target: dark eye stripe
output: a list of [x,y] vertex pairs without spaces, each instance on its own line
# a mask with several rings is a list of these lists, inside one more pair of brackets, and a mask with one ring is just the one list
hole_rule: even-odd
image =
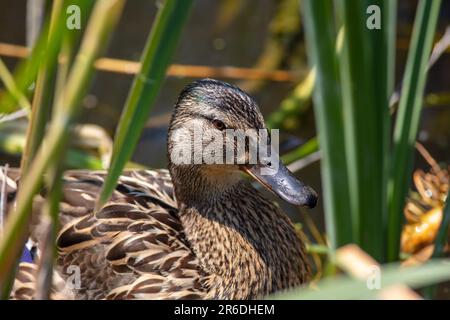
[[[219,120],[215,118],[212,118],[208,116],[200,114],[201,115],[196,114],[196,116],[199,116],[211,122],[217,129],[222,130],[227,129],[227,127],[224,122]],[[224,128],[220,129],[215,125],[215,121],[217,123],[221,123],[223,127]],[[192,115],[194,115],[193,113]]]
[[225,127],[221,130],[229,129],[233,129],[233,127],[231,126],[227,126],[224,122],[206,115],[192,112],[186,112],[186,115],[193,117],[200,117],[206,120],[207,120],[212,123],[213,122],[216,120],[220,121],[224,126]]

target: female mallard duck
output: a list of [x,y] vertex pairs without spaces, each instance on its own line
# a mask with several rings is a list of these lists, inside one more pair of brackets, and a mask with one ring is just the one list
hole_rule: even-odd
[[[80,284],[69,290],[72,298],[80,299],[253,299],[281,290],[301,285],[308,281],[310,272],[304,247],[288,217],[240,175],[243,170],[282,198],[294,204],[314,207],[317,197],[314,191],[300,182],[281,164],[274,175],[261,175],[258,170],[265,165],[192,164],[175,164],[169,156],[169,170],[131,171],[122,175],[110,201],[98,211],[94,211],[94,204],[103,182],[104,173],[71,171],[65,175],[60,218],[62,227],[57,240],[59,256],[55,267],[60,277],[73,279],[74,267],[79,269]],[[207,79],[189,84],[179,96],[170,124],[168,136],[168,153],[191,141],[187,139],[174,139],[174,132],[178,129],[192,130],[192,125],[200,125],[204,133],[216,133],[225,129],[265,129],[263,118],[255,102],[245,93],[236,87],[219,81]]]

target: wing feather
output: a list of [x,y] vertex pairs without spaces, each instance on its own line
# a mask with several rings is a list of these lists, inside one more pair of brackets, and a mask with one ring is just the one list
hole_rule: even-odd
[[[63,197],[60,207],[60,229],[57,240],[58,256],[55,268],[69,292],[64,295],[52,294],[54,298],[72,297],[78,299],[194,299],[203,297],[206,291],[203,272],[198,268],[198,262],[191,250],[185,237],[178,216],[177,205],[170,176],[167,170],[142,170],[124,172],[109,202],[99,212],[94,212],[95,203],[105,177],[105,172],[71,171],[65,173],[63,187]],[[36,266],[21,264],[12,297],[19,299],[32,299],[34,295]],[[0,180],[7,180],[8,207],[14,204],[16,191],[20,184],[18,170],[14,169],[1,176]],[[39,241],[38,229],[42,204],[47,193],[44,188],[33,204],[33,220],[31,234]],[[68,285],[75,277],[80,277],[78,286]],[[79,271],[74,273],[74,268]]]

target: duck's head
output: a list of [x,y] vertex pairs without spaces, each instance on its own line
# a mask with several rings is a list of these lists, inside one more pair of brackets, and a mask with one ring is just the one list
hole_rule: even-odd
[[[276,150],[268,151],[272,142],[278,142],[270,139],[270,133],[265,126],[263,117],[255,101],[239,88],[220,81],[209,79],[203,79],[186,86],[179,96],[170,124],[168,139],[169,169],[172,175],[178,197],[181,190],[193,190],[189,196],[200,193],[225,190],[235,185],[242,177],[243,171],[255,179],[268,189],[286,201],[298,205],[314,207],[317,201],[317,194],[313,189],[297,179],[283,164],[278,157]],[[262,149],[270,158],[261,157]],[[267,140],[264,134],[269,136]],[[266,141],[266,145],[260,143]]]

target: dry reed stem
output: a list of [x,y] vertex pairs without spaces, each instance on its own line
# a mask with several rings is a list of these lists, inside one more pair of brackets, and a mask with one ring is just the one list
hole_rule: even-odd
[[[249,68],[231,67],[219,67],[192,65],[172,64],[167,71],[167,76],[181,77],[200,78],[206,77],[219,78],[257,80],[267,80],[281,82],[295,82],[299,81],[301,75],[293,71],[277,70],[266,70]],[[95,68],[102,71],[126,74],[132,75],[138,73],[141,63],[133,61],[103,57],[96,60],[94,64]],[[26,47],[22,46],[5,43],[0,43],[0,56],[4,56],[18,58],[27,58],[29,51]]]

